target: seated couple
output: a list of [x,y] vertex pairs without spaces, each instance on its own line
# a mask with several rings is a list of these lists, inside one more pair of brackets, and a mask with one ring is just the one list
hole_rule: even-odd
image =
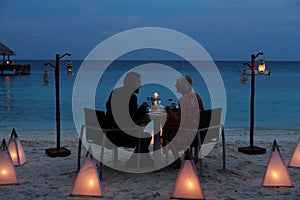
[[[122,131],[114,132],[108,132],[107,135],[108,139],[117,146],[122,147],[135,148],[134,153],[146,153],[145,156],[149,151],[149,146],[152,138],[150,133],[143,132],[143,128],[150,122],[150,118],[146,113],[147,108],[149,105],[145,102],[139,106],[138,105],[137,95],[141,86],[141,75],[135,72],[130,72],[126,74],[122,87],[117,88],[112,91],[106,104],[106,118],[110,129],[111,128],[128,128],[137,127],[141,128],[140,135],[132,134],[128,134]],[[176,88],[178,93],[182,94],[182,96],[179,100],[179,109],[175,112],[169,107],[165,107],[168,114],[167,122],[164,127],[163,135],[168,139],[163,142],[163,145],[173,140],[177,132],[168,131],[168,126],[178,126],[181,121],[192,126],[196,123],[194,115],[200,110],[204,110],[200,96],[192,92],[192,79],[187,75],[183,75],[178,78],[176,82]],[[175,142],[170,147],[176,161],[176,166],[179,167],[180,165],[179,152],[181,149],[176,148]]]

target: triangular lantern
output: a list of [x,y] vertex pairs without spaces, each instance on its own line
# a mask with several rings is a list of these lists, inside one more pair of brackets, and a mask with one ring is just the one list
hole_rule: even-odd
[[198,176],[196,169],[192,160],[184,160],[179,171],[178,177],[177,177],[176,181],[171,198],[174,199],[205,199],[204,196]]
[[267,168],[263,179],[262,186],[267,187],[293,187],[293,185],[286,166],[281,156],[279,149],[277,145],[276,140],[274,140],[274,141]]
[[15,169],[6,144],[5,140],[4,138],[0,147],[0,185],[6,185],[15,184],[19,184],[19,182]]
[[82,166],[77,176],[74,184],[72,189],[71,196],[83,196],[96,197],[100,197],[100,198],[104,197],[102,190],[101,184],[94,160],[91,154],[91,153],[88,152],[87,156],[84,161]]
[[291,167],[300,168],[300,137],[299,137],[297,145],[290,161],[288,166]]
[[17,134],[14,128],[13,128],[8,145],[9,152],[15,166],[19,166],[24,164],[27,160],[24,151]]

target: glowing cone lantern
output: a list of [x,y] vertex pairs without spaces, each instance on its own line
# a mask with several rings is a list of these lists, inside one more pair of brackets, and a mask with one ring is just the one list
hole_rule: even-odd
[[27,160],[24,151],[17,134],[14,128],[12,131],[8,145],[9,152],[15,166],[19,166],[23,165]]
[[93,155],[90,155],[86,157],[80,170],[75,181],[71,194],[71,196],[79,196],[100,197],[104,197],[103,194],[101,187],[101,184],[98,173],[95,166],[94,160],[92,156]]
[[300,168],[300,136],[298,142],[298,143],[293,154],[291,159],[289,163],[289,167],[291,167]]
[[18,178],[16,172],[11,158],[5,141],[3,138],[3,141],[0,147],[0,185],[6,185],[15,184],[19,184]]
[[192,160],[184,160],[183,164],[181,166],[173,191],[171,198],[174,199],[205,199],[204,196],[200,183],[197,172]]
[[274,141],[271,154],[269,160],[267,168],[264,177],[263,181],[262,186],[269,187],[293,187],[292,181],[291,180],[286,166],[282,158],[277,145],[276,140],[274,140]]

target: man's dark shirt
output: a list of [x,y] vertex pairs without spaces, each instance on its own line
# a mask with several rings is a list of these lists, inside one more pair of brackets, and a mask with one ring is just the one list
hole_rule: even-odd
[[[117,103],[114,103],[114,109],[121,111],[118,113],[124,113],[126,109],[129,109],[129,113],[131,117],[132,120],[138,125],[140,120],[142,119],[146,112],[146,107],[142,105],[143,106],[138,107],[137,97],[135,93],[131,94],[130,98],[128,97],[130,93],[128,89],[124,87],[120,87],[112,91],[106,104],[106,117],[108,125],[111,128],[118,128],[117,124],[114,119],[112,112],[112,106],[111,108],[112,102],[111,103],[112,97],[113,94],[115,99],[114,101],[117,101]],[[125,101],[127,100],[125,99],[129,99],[129,103]],[[125,126],[127,125],[126,123]]]

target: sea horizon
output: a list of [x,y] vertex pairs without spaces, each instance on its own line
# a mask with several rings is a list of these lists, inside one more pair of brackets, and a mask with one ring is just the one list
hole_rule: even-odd
[[[45,61],[55,64],[55,60],[45,60],[13,60],[13,63],[22,63],[26,61],[31,65],[31,74],[23,76],[10,76],[9,80],[4,76],[0,77],[0,109],[1,113],[0,126],[0,131],[6,131],[14,128],[26,130],[55,131],[55,103],[54,80],[54,70],[50,67],[44,67]],[[255,130],[259,131],[282,130],[300,130],[300,123],[297,119],[300,111],[300,95],[297,88],[300,86],[300,81],[298,77],[300,74],[300,61],[266,61],[266,66],[271,72],[270,76],[257,76],[256,81],[255,108]],[[240,84],[240,71],[248,68],[242,65],[246,61],[215,61],[224,83],[227,97],[227,111],[225,121],[225,129],[229,130],[245,132],[249,131],[250,99],[250,81],[246,84]],[[114,62],[111,73],[115,78],[107,80],[103,83],[107,87],[103,90],[99,91],[95,95],[96,102],[95,108],[101,110],[105,109],[104,105],[113,86],[118,78],[131,67],[147,63],[153,63],[160,62],[184,73],[188,73],[193,77],[197,77],[194,72],[186,67],[186,61],[178,60],[165,61],[163,60],[119,60]],[[72,59],[65,59],[60,61],[61,130],[75,130],[72,112],[72,92],[77,72],[83,60],[72,60],[74,72],[74,76],[69,76],[65,73],[67,61]],[[205,108],[210,108],[210,98],[206,87],[199,78],[195,78],[196,90],[203,99]],[[156,89],[157,85],[147,85],[141,89],[139,96],[140,103],[146,100]],[[50,79],[50,86],[45,87],[42,80],[44,68],[49,71]],[[172,95],[170,91],[164,92],[161,87],[158,91],[162,94],[163,100],[167,99]],[[172,96],[173,102],[177,103],[176,97]],[[166,106],[166,100],[161,103]],[[171,79],[175,82],[176,76]]]
[[[118,61],[184,61],[186,60],[180,59],[118,59]],[[44,58],[34,58],[26,59],[20,58],[14,59],[16,58],[11,59],[13,62],[16,61],[19,63],[21,61],[55,61],[54,55],[53,58],[48,58],[50,59]],[[251,59],[249,55],[249,59],[213,59],[212,57],[212,61],[217,62],[245,62],[249,61],[250,63]],[[300,58],[299,60],[293,59],[269,59],[271,60],[266,59],[265,62],[300,62]],[[85,60],[85,58],[83,59],[73,59],[70,57],[69,59],[65,59],[61,60],[61,62],[67,60],[77,61],[81,61],[81,62]],[[202,60],[188,60],[191,61],[204,61]],[[110,60],[100,60],[103,61],[112,61]],[[257,63],[257,60],[256,61]]]

